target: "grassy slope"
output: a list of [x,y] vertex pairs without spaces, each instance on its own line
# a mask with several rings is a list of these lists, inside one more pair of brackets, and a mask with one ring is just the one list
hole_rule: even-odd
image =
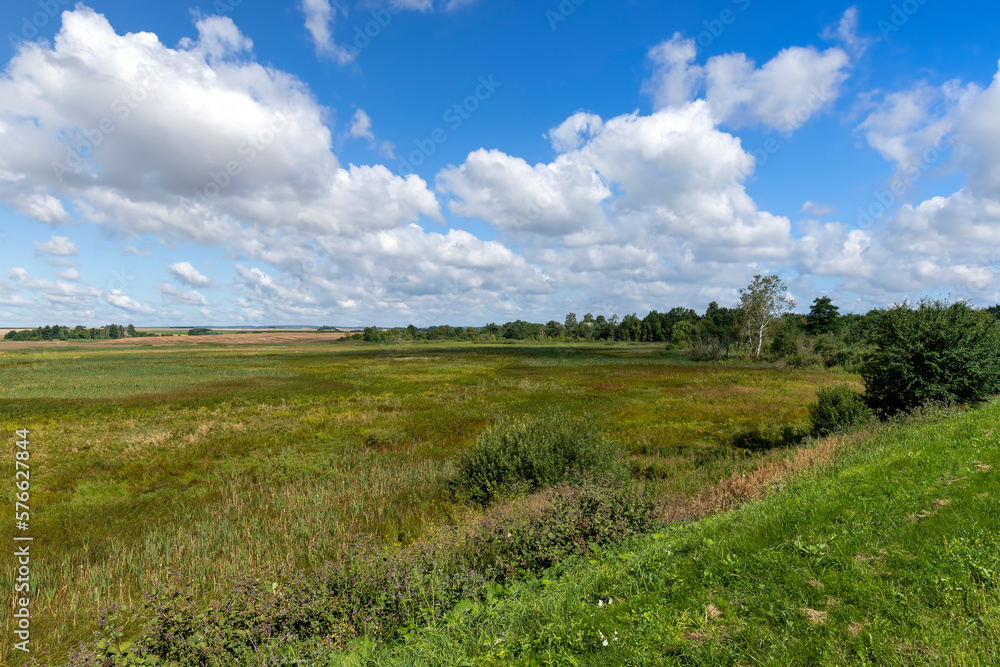
[[518,586],[506,598],[450,619],[443,627],[417,631],[404,643],[376,650],[373,663],[402,665],[997,665],[1000,657],[1000,402],[969,413],[881,429],[841,449],[834,463],[800,478],[765,500],[646,539],[626,549],[574,567],[555,581],[535,581]]

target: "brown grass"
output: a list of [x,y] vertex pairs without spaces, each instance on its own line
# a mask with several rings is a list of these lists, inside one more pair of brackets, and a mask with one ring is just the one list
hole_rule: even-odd
[[846,436],[838,435],[817,440],[812,446],[796,449],[789,456],[769,461],[749,472],[736,473],[714,485],[709,485],[697,495],[678,494],[668,500],[663,509],[663,519],[668,522],[699,519],[728,510],[763,496],[770,487],[815,465],[831,462],[838,447],[859,436],[855,435]]

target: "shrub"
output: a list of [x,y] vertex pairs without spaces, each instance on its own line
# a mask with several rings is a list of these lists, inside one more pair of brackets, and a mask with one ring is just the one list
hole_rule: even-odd
[[574,556],[585,556],[600,549],[652,531],[659,526],[658,506],[650,487],[634,481],[621,483],[609,480],[600,480],[585,476],[573,482],[566,482],[487,514],[464,541],[465,558],[476,570],[501,583],[531,574],[537,574]]
[[870,412],[864,401],[863,397],[845,385],[838,385],[833,387],[820,389],[817,395],[817,401],[807,406],[809,413],[814,435],[821,437],[831,433],[866,421],[870,416]]
[[600,432],[589,416],[581,420],[561,412],[548,412],[535,419],[520,419],[508,418],[489,428],[481,435],[474,448],[458,465],[458,472],[452,483],[453,493],[477,503],[487,504],[500,494],[518,488],[533,491],[588,472],[598,475],[622,478],[625,472],[624,453],[620,445]]
[[922,300],[915,309],[904,303],[889,309],[880,317],[879,326],[870,336],[874,346],[862,366],[861,374],[866,386],[866,400],[869,406],[883,417],[912,409],[928,402],[971,404],[977,403],[1000,391],[1000,323],[988,314],[974,311],[967,302],[958,302],[950,305],[940,301]]
[[846,372],[853,373],[860,371],[862,367],[865,357],[865,351],[856,347],[849,347],[845,345],[838,345],[833,351],[824,364],[828,368],[839,366]]
[[824,366],[824,357],[819,354],[808,352],[790,354],[786,360],[787,364],[792,368],[799,369],[816,368]]

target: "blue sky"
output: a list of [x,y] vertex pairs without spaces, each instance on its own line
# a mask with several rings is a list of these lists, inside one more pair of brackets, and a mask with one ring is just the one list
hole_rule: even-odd
[[566,313],[644,313],[680,305],[703,311],[709,300],[732,306],[754,273],[779,273],[804,311],[816,296],[829,295],[846,312],[926,295],[968,298],[981,306],[1000,302],[995,276],[1000,264],[1000,93],[997,77],[1000,31],[994,7],[925,1],[859,3],[657,2],[434,0],[264,2],[260,0],[217,0],[196,4],[106,0],[12,0],[0,7],[0,236],[0,326],[125,322],[141,325],[242,324],[424,325],[559,319]]

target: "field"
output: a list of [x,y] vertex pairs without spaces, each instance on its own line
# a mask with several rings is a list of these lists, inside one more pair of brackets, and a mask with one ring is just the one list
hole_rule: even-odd
[[[692,495],[740,470],[749,470],[785,454],[753,447],[755,434],[807,423],[806,407],[820,386],[857,379],[841,373],[691,362],[661,346],[416,344],[375,346],[331,342],[335,334],[271,333],[76,344],[0,344],[0,400],[3,432],[13,452],[14,429],[30,429],[32,570],[33,581],[32,634],[36,657],[61,658],[68,648],[91,638],[101,608],[138,603],[152,584],[174,571],[207,598],[221,593],[235,577],[283,561],[303,568],[334,556],[365,534],[387,543],[408,543],[434,525],[459,523],[470,509],[452,499],[445,489],[457,455],[471,446],[483,429],[505,415],[532,415],[553,407],[593,415],[602,430],[626,444],[634,474],[649,481],[661,497]],[[21,664],[6,641],[0,645],[0,664]],[[11,607],[0,607],[0,625],[11,627]],[[4,567],[3,586],[13,590],[13,569]],[[5,459],[5,474],[13,480],[13,455]],[[2,536],[9,545],[13,525],[5,521]]]

